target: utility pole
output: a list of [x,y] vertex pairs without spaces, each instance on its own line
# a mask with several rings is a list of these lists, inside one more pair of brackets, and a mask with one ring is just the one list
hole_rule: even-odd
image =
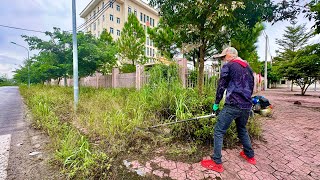
[[268,46],[267,48],[268,39],[268,35],[266,33],[265,36],[266,40],[265,49],[265,62],[264,77],[264,89],[266,92],[268,83],[267,74],[267,52],[268,48],[267,50]]
[[79,93],[78,76],[78,57],[77,46],[77,42],[76,19],[76,4],[75,0],[72,0],[72,12],[73,36],[73,72],[74,90],[74,107],[75,111],[77,109],[77,105],[79,100]]
[[21,47],[27,50],[28,54],[27,64],[28,74],[28,88],[30,88],[30,64],[28,64],[32,62],[29,62],[30,58],[29,55],[30,57],[29,53],[30,55],[29,51],[30,50],[26,47],[22,45],[18,44],[14,42],[10,42],[13,44]]

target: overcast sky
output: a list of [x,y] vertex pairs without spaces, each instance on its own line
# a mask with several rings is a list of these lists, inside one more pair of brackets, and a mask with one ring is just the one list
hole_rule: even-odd
[[[0,0],[0,25],[11,26],[43,31],[52,31],[52,27],[58,27],[64,30],[72,30],[72,16],[71,12],[72,4],[72,0],[30,0],[26,1],[18,0]],[[27,43],[21,38],[22,34],[30,36],[43,36],[43,34],[0,27],[0,75],[6,74],[10,77],[12,77],[12,71],[19,67],[27,57],[27,51],[20,47],[9,43],[12,41],[27,47]],[[273,25],[267,24],[265,30],[269,37],[270,45],[270,51],[273,57],[275,55],[275,51],[278,47],[275,43],[275,38],[280,38],[286,25],[290,24],[287,22],[283,22]],[[77,0],[77,25],[79,26],[83,21],[79,16],[80,13],[91,0]],[[264,59],[264,46],[265,40],[263,36],[260,36],[258,44],[258,53],[261,59]],[[298,23],[308,23],[309,28],[312,24],[305,19],[300,18]],[[312,42],[319,42],[319,37],[315,37]],[[32,54],[37,52],[31,52]]]

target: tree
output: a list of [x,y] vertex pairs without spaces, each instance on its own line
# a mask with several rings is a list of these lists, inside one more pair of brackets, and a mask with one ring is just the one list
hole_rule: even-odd
[[128,15],[128,20],[125,24],[120,37],[117,42],[120,57],[125,61],[131,61],[134,66],[135,62],[143,64],[144,59],[143,55],[145,51],[145,42],[146,38],[145,31],[136,16],[132,13]]
[[103,30],[103,31],[100,36],[99,43],[100,41],[99,48],[104,52],[102,52],[104,60],[105,58],[106,60],[102,65],[99,70],[101,72],[104,74],[110,73],[112,69],[116,64],[117,61],[116,56],[117,52],[118,54],[118,50],[116,44],[113,39],[111,35],[107,30]]
[[[216,1],[208,0],[204,0],[200,1],[196,0],[169,0],[165,1],[161,0],[150,0],[150,4],[159,8],[164,22],[178,34],[182,41],[182,44],[192,45],[199,53],[194,53],[197,54],[199,74],[198,79],[198,85],[199,93],[202,94],[204,69],[204,62],[207,55],[221,51],[223,48],[230,40],[236,31],[243,30],[237,27],[244,27],[253,28],[256,24],[265,20],[269,21],[273,20],[274,10],[276,10],[276,5],[272,4],[269,0],[256,0],[254,1],[250,0],[234,1],[230,0],[224,1],[220,0]],[[279,14],[281,11],[279,8]]]
[[277,19],[280,20],[287,18],[290,18],[292,21],[296,19],[297,15],[301,14],[302,13],[305,17],[309,19],[309,21],[314,20],[315,24],[311,28],[315,29],[315,33],[319,34],[320,32],[320,4],[319,0],[312,0],[308,1],[300,0],[293,0],[287,1],[283,0],[279,5],[277,9],[275,10],[278,10],[278,15]]
[[[267,73],[268,81],[268,85],[274,85],[274,86],[280,81],[281,77],[281,75],[279,73],[279,67],[273,64],[271,65],[272,64],[267,64]],[[265,63],[263,62],[259,62],[260,64],[260,70],[258,72],[260,73],[264,71]]]
[[[98,71],[103,67],[111,67],[115,64],[116,60],[115,56],[116,52],[116,48],[115,50],[113,45],[112,47],[112,43],[111,41],[108,45],[108,41],[102,38],[102,40],[96,38],[90,34],[81,32],[77,34],[78,45],[79,73],[79,77],[84,77],[89,76]],[[72,57],[72,51],[70,51],[68,56]],[[73,71],[70,72],[73,73]]]
[[241,25],[235,29],[231,38],[231,42],[232,46],[236,48],[238,50],[239,54],[240,57],[248,61],[251,67],[255,72],[260,73],[260,64],[258,60],[257,48],[256,43],[261,33],[264,28],[262,24],[258,23],[254,25],[256,26],[251,27],[243,25]]
[[46,52],[46,54],[44,53],[39,55],[49,56],[48,55],[48,53],[50,57],[54,59],[55,60],[51,62],[55,70],[53,75],[52,73],[52,78],[55,78],[57,75],[60,79],[60,77],[64,77],[66,81],[66,78],[69,72],[70,72],[72,68],[72,58],[66,55],[70,52],[70,47],[72,47],[72,42],[71,38],[72,38],[71,34],[65,31],[62,31],[58,28],[54,28],[53,32],[45,32],[46,36],[49,36],[50,39],[47,41],[41,39],[35,36],[29,37],[31,36],[22,35],[22,36],[27,43],[28,43],[30,50],[38,50],[41,52]]
[[287,70],[285,75],[289,77],[296,84],[301,88],[301,95],[305,95],[306,91],[311,84],[315,83],[318,78],[319,80],[320,74],[320,44],[313,44],[315,45],[310,45],[305,47],[297,52],[297,55],[293,62],[290,63],[286,66],[288,70]]
[[305,26],[305,24],[300,25],[296,25],[296,22],[292,22],[291,25],[292,26],[287,26],[285,30],[285,33],[281,39],[276,39],[276,43],[279,45],[281,50],[285,52],[286,51],[290,51],[294,52],[296,51],[305,45],[306,45],[310,38],[314,36],[313,32],[311,31],[307,32],[307,30]]
[[161,17],[157,27],[151,28],[148,27],[147,31],[150,37],[150,39],[152,39],[154,43],[161,55],[169,59],[172,59],[175,53],[175,48],[180,47],[181,47],[180,38],[178,34],[174,32],[174,30],[167,25],[163,21]]
[[309,17],[309,20],[314,19],[315,21],[315,25],[312,27],[315,28],[315,31],[318,35],[320,32],[320,2],[317,0],[312,0],[308,5],[309,9],[310,7],[310,11],[311,13],[306,17]]
[[301,25],[296,25],[296,22],[291,22],[292,25],[286,27],[285,33],[281,39],[276,39],[276,43],[280,46],[280,53],[278,50],[278,55],[275,59],[276,65],[279,66],[279,73],[283,75],[289,79],[290,80],[292,80],[291,91],[293,90],[293,86],[294,80],[297,77],[291,77],[293,71],[292,67],[289,67],[293,64],[291,62],[295,59],[297,55],[297,51],[307,44],[311,37],[315,36],[314,35],[312,31],[307,32],[306,27],[305,29],[305,24]]
[[229,20],[233,18],[232,12],[239,7],[243,7],[243,3],[234,1],[215,1],[215,2],[208,0],[199,1],[193,0],[179,0],[181,1],[171,0],[166,1],[160,0],[151,0],[150,4],[154,6],[158,6],[160,9],[160,14],[162,15],[164,23],[177,32],[181,38],[184,44],[189,44],[193,45],[197,48],[199,48],[199,67],[198,86],[199,92],[201,95],[203,90],[204,72],[204,65],[205,55],[212,42],[222,42],[220,41],[213,41],[213,39],[218,39],[221,30],[223,25]]
[[[29,45],[31,50],[38,50],[41,52],[34,57],[31,58],[37,62],[34,63],[26,62],[26,67],[22,68],[14,78],[21,78],[21,81],[24,80],[24,75],[19,73],[23,73],[26,71],[23,69],[30,65],[30,72],[32,81],[37,83],[52,79],[57,79],[60,81],[61,77],[64,77],[66,83],[66,78],[71,76],[73,74],[72,38],[71,34],[69,32],[63,31],[55,27],[53,32],[46,32],[46,34],[49,38],[49,40],[43,40],[35,36],[31,37],[27,36],[22,36]],[[78,49],[79,78],[91,75],[96,71],[109,72],[116,62],[116,56],[117,50],[110,34],[104,31],[99,39],[97,39],[89,33],[77,32]]]

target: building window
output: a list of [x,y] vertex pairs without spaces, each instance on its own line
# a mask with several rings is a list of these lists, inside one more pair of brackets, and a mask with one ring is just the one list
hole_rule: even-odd
[[128,14],[132,13],[131,12],[131,7],[128,7]]
[[96,23],[93,24],[93,29],[96,30]]
[[144,19],[143,21],[145,24],[146,20],[146,15],[144,13]]
[[153,28],[154,26],[154,21],[151,17],[150,19],[150,24]]
[[117,23],[120,24],[120,18],[117,17]]
[[149,56],[149,48],[147,46],[147,56]]
[[149,41],[150,43],[149,38],[149,37],[147,37],[147,45],[149,45]]
[[105,19],[105,15],[102,16],[102,20],[104,23]]
[[137,10],[135,8],[134,11],[135,16],[137,16]]
[[98,5],[97,12],[99,12],[99,7]]
[[147,16],[147,22],[149,22],[149,16]]
[[109,2],[109,7],[113,8],[113,1],[111,0]]
[[110,14],[110,21],[113,21],[113,16],[114,15]]
[[117,5],[116,7],[117,11],[121,12],[120,11],[120,5]]
[[152,55],[150,56],[154,57],[155,53],[154,54],[154,49],[152,49]]
[[114,32],[114,30],[111,26],[110,28],[110,34],[113,34]]
[[143,13],[140,13],[140,20],[142,23],[143,17]]
[[105,6],[105,3],[103,1],[102,3],[102,8],[106,7]]
[[120,36],[120,30],[117,30],[117,35]]

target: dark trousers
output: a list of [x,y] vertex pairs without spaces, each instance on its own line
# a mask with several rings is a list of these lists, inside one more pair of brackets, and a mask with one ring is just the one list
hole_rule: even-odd
[[238,138],[239,138],[243,146],[244,150],[244,152],[249,158],[254,157],[254,152],[252,148],[251,142],[247,131],[246,126],[249,117],[250,111],[251,110],[246,110],[238,108],[238,107],[227,105],[225,105],[218,116],[218,120],[215,126],[214,133],[214,150],[212,158],[217,164],[221,164],[222,162],[221,157],[222,157],[221,153],[223,144],[223,137],[233,120],[235,120],[238,134]]

